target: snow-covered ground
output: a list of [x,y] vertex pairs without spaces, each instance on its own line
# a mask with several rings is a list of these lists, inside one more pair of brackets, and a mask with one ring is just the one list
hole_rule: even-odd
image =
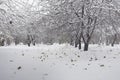
[[90,45],[90,50],[86,52],[85,52],[67,44],[63,44],[61,45],[57,44],[51,45],[46,45],[40,44],[42,45],[38,45],[35,47],[29,47],[22,45],[14,46],[0,47],[0,80],[120,80],[120,46],[118,45],[117,45],[114,47],[106,46]]

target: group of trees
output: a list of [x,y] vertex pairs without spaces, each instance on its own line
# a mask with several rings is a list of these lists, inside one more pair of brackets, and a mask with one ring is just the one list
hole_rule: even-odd
[[[0,13],[1,17],[0,22],[0,31],[6,35],[8,35],[12,37],[13,42],[16,42],[17,45],[20,41],[21,42],[30,46],[31,42],[34,46],[36,42],[37,43],[41,43],[42,42],[51,44],[55,42],[62,43],[69,43],[69,44],[79,48],[79,49],[83,48],[81,46],[82,42],[84,45],[84,51],[88,51],[89,44],[104,44],[114,46],[115,43],[119,43],[120,39],[119,38],[120,35],[119,30],[120,30],[119,26],[120,16],[120,11],[119,13],[120,6],[118,0],[36,0],[29,4],[29,2],[20,2],[16,0],[6,0],[2,2],[0,2],[0,6],[4,4],[5,7],[7,4],[7,8],[0,8]],[[14,6],[17,5],[17,7]],[[27,5],[25,4],[28,3]]]
[[54,1],[50,1],[50,5],[53,7],[51,7],[47,18],[50,18],[51,20],[51,28],[54,34],[55,32],[58,36],[56,37],[61,37],[60,39],[67,35],[68,36],[63,39],[69,40],[66,42],[68,42],[72,45],[74,45],[80,49],[81,49],[81,43],[84,43],[84,51],[87,51],[90,43],[102,44],[102,43],[107,45],[111,44],[113,47],[115,43],[119,43],[119,23],[120,17],[119,12],[120,6],[118,2],[119,1],[113,0],[66,0],[56,0],[53,2]]

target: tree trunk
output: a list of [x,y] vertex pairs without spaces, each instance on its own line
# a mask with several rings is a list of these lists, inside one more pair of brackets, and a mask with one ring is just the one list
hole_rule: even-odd
[[84,51],[88,51],[88,49],[89,43],[84,43]]
[[4,46],[5,39],[2,39],[1,44],[1,46]]
[[27,43],[30,48],[31,40],[31,35],[27,35]]
[[75,48],[76,48],[78,44],[77,43],[75,40]]
[[20,42],[18,37],[15,37],[14,41],[15,39],[15,45],[18,45],[19,43]]
[[30,43],[28,43],[29,48],[30,47]]
[[75,46],[76,48],[78,44],[78,40],[76,38],[75,42]]
[[73,45],[73,39],[71,37],[70,44],[72,47]]
[[34,40],[33,43],[34,47],[36,44]]
[[11,44],[11,42],[9,38],[6,39],[6,44],[9,45]]
[[81,38],[80,36],[79,43],[79,49],[81,49]]
[[106,46],[109,46],[109,39],[106,39]]
[[115,43],[115,42],[117,38],[116,34],[115,33],[114,39],[111,45],[113,48]]

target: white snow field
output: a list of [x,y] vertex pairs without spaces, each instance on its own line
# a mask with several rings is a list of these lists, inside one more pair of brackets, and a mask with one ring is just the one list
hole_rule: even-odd
[[13,46],[0,47],[0,80],[120,80],[120,45],[116,45],[115,47],[108,46],[90,45],[90,47],[89,51],[85,52],[67,44],[63,44],[61,45],[57,44],[51,45],[46,45],[40,44],[42,45],[37,45],[36,47],[32,46],[33,47],[28,47],[23,45]]

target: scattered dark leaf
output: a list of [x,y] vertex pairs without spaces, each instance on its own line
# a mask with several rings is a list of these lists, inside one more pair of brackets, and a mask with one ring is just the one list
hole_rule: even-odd
[[79,54],[78,57],[80,57]]
[[71,63],[72,62],[75,60],[71,59]]
[[92,61],[93,60],[92,56],[89,61]]
[[91,57],[90,59],[92,60],[94,58]]
[[103,57],[106,58],[106,56]]
[[100,66],[100,67],[104,67],[104,64],[103,64],[101,65]]
[[59,56],[59,58],[64,58],[61,56]]
[[96,57],[95,60],[98,60]]
[[10,25],[11,24],[14,22],[10,21]]
[[16,69],[20,70],[22,67],[20,66]]

